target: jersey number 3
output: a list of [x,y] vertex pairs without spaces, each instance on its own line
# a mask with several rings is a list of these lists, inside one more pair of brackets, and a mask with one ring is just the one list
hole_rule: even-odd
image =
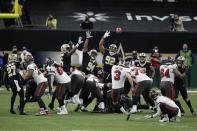
[[114,80],[120,80],[121,72],[119,70],[115,70],[114,72],[115,76],[114,75]]

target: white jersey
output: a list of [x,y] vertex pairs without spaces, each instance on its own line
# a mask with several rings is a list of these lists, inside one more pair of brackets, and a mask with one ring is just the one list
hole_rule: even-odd
[[46,69],[46,71],[47,71],[49,75],[55,75],[55,71],[56,69],[52,67],[54,66],[48,65]]
[[133,79],[134,77],[134,82],[137,83],[147,80],[151,80],[144,72],[144,70],[140,67],[131,67],[130,66],[129,71],[131,75]]
[[57,67],[51,66],[51,68],[55,73],[55,81],[60,84],[62,84],[67,83],[71,81],[71,78],[66,74],[68,73],[64,72],[61,66]]
[[177,65],[175,64],[171,65],[161,65],[160,67],[161,81],[168,81],[174,83],[175,75],[173,72],[174,69],[177,69]]
[[[174,101],[169,98],[165,96],[158,96],[156,100],[156,102],[159,106],[160,103],[163,103],[173,108],[175,108],[179,109],[178,114],[179,117],[181,117],[181,112],[179,108],[175,103]],[[158,116],[162,113],[160,108],[158,105],[158,112],[152,116],[154,116],[154,117]]]
[[41,71],[40,71],[35,63],[32,63],[28,65],[27,68],[27,72],[29,70],[33,70],[33,75],[32,76],[34,80],[37,84],[37,85],[43,82],[47,82],[47,77],[46,79]]
[[24,64],[25,60],[25,56],[29,55],[33,55],[29,52],[27,50],[26,52],[22,52],[20,56],[21,58],[21,62],[23,62]]
[[71,76],[77,74],[75,75],[80,75],[84,77],[85,78],[80,70],[76,69],[73,69],[71,75],[70,74],[70,78]]
[[87,80],[90,81],[94,81],[98,83],[101,81],[98,79],[99,78],[91,74],[89,74]]
[[129,72],[128,68],[125,68],[121,66],[115,65],[114,65],[111,70],[112,84],[112,89],[119,89],[124,87],[124,85],[126,77],[126,73]]

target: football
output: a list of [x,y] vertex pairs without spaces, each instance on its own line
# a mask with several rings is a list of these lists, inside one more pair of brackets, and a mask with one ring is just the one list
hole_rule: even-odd
[[118,27],[116,29],[116,33],[118,34],[122,33],[122,28]]

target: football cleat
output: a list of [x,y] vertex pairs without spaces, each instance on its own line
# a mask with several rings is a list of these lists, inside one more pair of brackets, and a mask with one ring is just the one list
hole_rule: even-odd
[[16,112],[12,109],[10,109],[10,113],[12,114],[16,114]]
[[193,111],[192,114],[194,116],[196,116],[196,112]]
[[80,110],[83,112],[88,112],[87,108],[86,108],[83,106],[81,106]]
[[168,115],[164,115],[163,119],[161,120],[158,121],[160,122],[169,122],[169,120]]
[[35,116],[47,115],[46,111],[44,109],[40,109],[40,111],[34,115],[37,115]]
[[28,115],[24,112],[21,112],[18,114],[23,115]]

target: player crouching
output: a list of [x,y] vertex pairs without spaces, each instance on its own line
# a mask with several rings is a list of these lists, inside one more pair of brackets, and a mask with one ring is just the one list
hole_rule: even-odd
[[169,98],[165,96],[159,96],[159,94],[153,90],[153,91],[150,92],[150,97],[155,100],[158,105],[158,108],[157,113],[156,113],[152,115],[146,115],[145,117],[146,119],[153,118],[158,117],[156,116],[161,116],[162,119],[158,121],[163,122],[170,122],[168,121],[172,122],[179,121],[176,117],[177,116],[181,117],[181,112],[179,108],[175,103],[174,101]]

